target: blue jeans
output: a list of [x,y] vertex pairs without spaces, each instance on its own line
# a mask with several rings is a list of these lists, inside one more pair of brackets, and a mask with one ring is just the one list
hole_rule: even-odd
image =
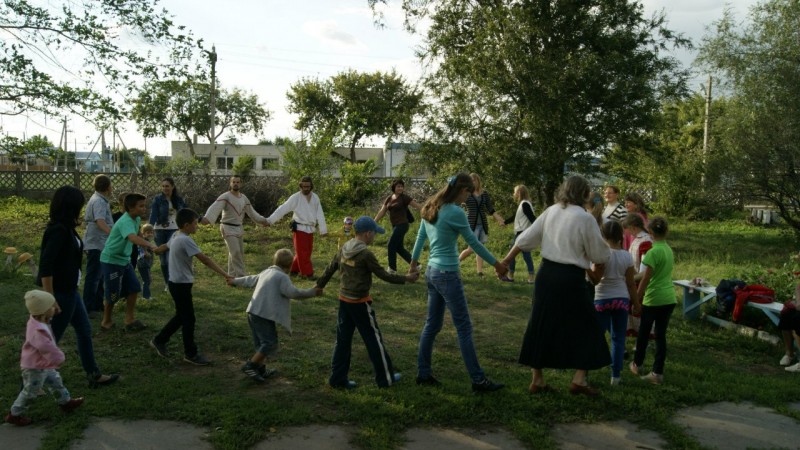
[[391,269],[397,271],[397,255],[398,255],[409,264],[411,260],[411,254],[404,247],[404,237],[409,229],[409,223],[401,223],[393,226],[392,233],[388,243],[388,264]]
[[87,250],[86,266],[86,270],[83,293],[83,300],[86,311],[103,311],[103,288],[100,258],[102,250]]
[[608,309],[601,312],[597,312],[601,325],[605,331],[610,332],[611,342],[612,377],[619,378],[623,364],[628,316],[628,311],[624,309]]
[[140,260],[137,263],[137,268],[140,276],[142,280],[142,297],[149,300],[151,297],[151,292],[150,288],[152,279],[151,274],[151,266],[144,261]]
[[420,337],[418,357],[418,376],[423,379],[431,376],[431,360],[434,341],[443,324],[445,307],[450,311],[454,325],[457,331],[458,341],[464,363],[473,383],[479,383],[485,379],[485,374],[478,361],[472,336],[472,326],[462,282],[459,272],[444,272],[429,266],[426,271],[426,278],[428,290],[428,311],[426,321]]
[[58,304],[61,309],[61,313],[54,316],[51,320],[51,325],[56,343],[60,341],[64,334],[68,325],[72,325],[76,334],[77,350],[83,368],[87,374],[94,375],[101,373],[96,363],[93,348],[91,324],[86,310],[84,304],[78,294],[77,289],[70,292],[55,292],[54,295]]
[[[160,230],[155,230],[155,244],[160,246],[161,245],[168,242],[172,236],[177,230],[162,230],[158,229]],[[169,277],[168,262],[169,251],[159,254],[160,266],[165,285],[168,284]],[[147,294],[146,298],[150,298]]]
[[[534,271],[534,265],[531,254],[532,253],[523,251],[521,252],[523,260],[526,264],[528,273],[533,275]],[[516,266],[516,257],[509,263],[509,272],[514,274]],[[513,247],[517,239],[522,232],[517,232],[513,240],[512,239],[511,247]]]

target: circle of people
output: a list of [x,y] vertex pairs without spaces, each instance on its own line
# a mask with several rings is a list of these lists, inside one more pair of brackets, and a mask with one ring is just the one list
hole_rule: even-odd
[[[315,232],[328,235],[324,213],[310,176],[302,178],[296,191],[267,218],[257,213],[241,190],[242,178],[231,176],[228,191],[219,196],[202,216],[186,206],[172,178],[166,177],[148,209],[145,195],[130,193],[121,196],[122,211],[115,217],[111,211],[111,179],[99,174],[82,218],[87,227],[82,239],[76,231],[86,199],[79,189],[66,185],[58,189],[51,200],[49,220],[42,239],[38,283],[41,289],[26,292],[25,302],[30,314],[21,355],[23,387],[5,420],[21,427],[32,421],[24,415],[27,404],[46,388],[57,394],[59,407],[66,412],[79,407],[84,398],[71,398],[57,371],[65,356],[57,345],[70,324],[76,333],[77,351],[91,388],[115,383],[120,374],[103,373],[94,358],[90,317],[99,317],[102,331],[114,328],[113,307],[121,300],[125,302],[124,329],[131,332],[147,328],[135,315],[136,298],[152,299],[150,267],[158,254],[162,276],[175,305],[175,314],[148,343],[160,357],[170,358],[169,339],[182,329],[183,361],[202,366],[211,364],[194,343],[195,316],[192,293],[194,257],[234,286],[254,289],[246,312],[256,351],[240,370],[258,383],[276,373],[265,364],[278,350],[277,324],[291,333],[291,300],[321,295],[333,275],[340,270],[339,304],[335,344],[328,383],[332,388],[351,389],[358,385],[348,377],[352,340],[356,328],[365,343],[378,387],[388,387],[401,380],[386,349],[370,295],[372,275],[393,284],[413,283],[421,276],[420,256],[428,243],[428,258],[424,273],[427,289],[427,316],[419,339],[416,385],[441,386],[432,369],[432,349],[448,309],[455,327],[461,355],[475,393],[497,391],[505,386],[489,379],[480,365],[472,336],[472,325],[459,264],[475,252],[478,276],[483,276],[484,261],[494,267],[496,276],[504,282],[515,282],[516,256],[521,252],[527,269],[527,282],[534,285],[532,306],[518,361],[532,368],[531,395],[555,390],[544,381],[544,368],[575,369],[568,391],[576,395],[596,396],[599,390],[588,383],[588,372],[611,365],[611,386],[620,384],[627,331],[637,336],[630,372],[655,385],[663,382],[667,346],[666,331],[676,301],[671,282],[673,255],[665,239],[669,228],[664,217],[649,219],[641,196],[630,192],[620,204],[618,187],[606,186],[603,200],[580,175],[567,178],[556,193],[555,202],[537,217],[527,187],[515,186],[516,213],[505,219],[497,212],[477,173],[450,176],[445,185],[422,205],[406,194],[403,180],[395,180],[376,217],[345,218],[337,252],[320,277],[315,276],[311,260]],[[290,212],[294,251],[283,249],[276,251],[271,266],[256,275],[246,275],[243,256],[244,216],[263,226],[273,226]],[[214,224],[217,220],[228,251],[227,271],[204,254],[192,237],[200,224]],[[506,258],[498,259],[484,246],[488,239],[490,215],[501,225],[513,224],[514,238]],[[386,230],[377,223],[387,214],[393,228],[388,243],[388,267],[384,268],[369,247]],[[412,252],[404,249],[404,238],[414,217],[409,208],[420,209],[421,222]],[[646,375],[643,366],[649,337],[655,339],[655,359]],[[295,287],[290,276],[315,281],[315,287],[304,289]],[[530,251],[540,247],[542,262],[536,274]],[[82,296],[78,292],[84,253],[87,259]],[[397,273],[397,256],[410,265],[407,274]],[[469,248],[458,252],[459,236]],[[610,352],[604,335],[607,330],[611,336]]]

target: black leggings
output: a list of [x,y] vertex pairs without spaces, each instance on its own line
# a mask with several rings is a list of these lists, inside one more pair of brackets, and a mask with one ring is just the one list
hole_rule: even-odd
[[409,229],[409,223],[402,223],[393,225],[392,233],[388,243],[388,264],[390,269],[397,271],[397,255],[398,255],[409,264],[411,260],[411,254],[404,247],[404,237]]
[[661,306],[643,306],[642,311],[640,325],[636,342],[636,348],[634,358],[634,363],[639,367],[643,364],[647,348],[650,331],[655,322],[655,359],[651,371],[662,376],[664,372],[664,366],[667,353],[667,345],[666,332],[675,304],[671,304]]

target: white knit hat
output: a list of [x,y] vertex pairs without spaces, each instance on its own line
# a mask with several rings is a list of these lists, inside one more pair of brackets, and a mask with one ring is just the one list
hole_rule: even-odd
[[55,304],[55,299],[53,295],[47,292],[40,290],[30,290],[24,295],[26,307],[31,315],[39,315],[43,314]]

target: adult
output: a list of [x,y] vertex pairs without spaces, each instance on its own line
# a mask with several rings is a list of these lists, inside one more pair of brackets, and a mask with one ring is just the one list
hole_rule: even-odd
[[795,291],[794,299],[785,302],[784,307],[780,314],[778,327],[781,331],[785,352],[779,363],[781,366],[785,366],[785,371],[796,373],[800,373],[800,362],[794,363],[796,359],[796,354],[794,344],[796,342],[798,347],[800,347],[800,284],[797,284]]
[[84,235],[84,250],[87,256],[86,269],[83,293],[83,299],[86,309],[92,317],[99,316],[103,310],[103,288],[100,258],[103,249],[114,222],[110,205],[110,201],[112,190],[112,185],[109,177],[101,174],[95,177],[93,183],[95,191],[86,205],[84,220],[86,227]]
[[[180,196],[174,182],[173,178],[166,177],[161,180],[161,193],[156,195],[151,204],[149,223],[153,226],[155,233],[155,243],[159,246],[168,242],[172,236],[178,229],[176,221],[176,215],[179,210],[187,207],[186,203]],[[169,270],[169,250],[159,255],[161,270],[165,285],[165,290],[168,290]]]
[[393,181],[391,185],[392,194],[387,197],[374,220],[378,223],[388,212],[390,221],[392,225],[392,233],[388,242],[388,272],[394,274],[397,272],[397,257],[398,255],[409,264],[411,260],[411,254],[404,248],[404,238],[409,229],[409,217],[410,213],[409,206],[419,210],[422,207],[412,198],[404,193],[404,181],[398,178]]
[[[528,189],[525,185],[520,184],[514,188],[513,197],[518,205],[515,215],[505,219],[505,225],[513,224],[515,235],[511,245],[512,247],[521,233],[525,230],[534,222],[536,218]],[[522,251],[522,255],[527,267],[528,277],[527,282],[532,285],[534,278],[534,266],[531,253]],[[510,260],[508,276],[502,280],[506,281],[513,282],[516,265],[516,258]]]
[[598,369],[609,365],[611,361],[604,334],[588,296],[584,278],[592,263],[605,264],[610,256],[610,250],[603,239],[596,220],[583,208],[591,193],[589,182],[580,176],[571,176],[561,186],[556,196],[557,203],[546,209],[528,229],[519,236],[515,245],[502,262],[510,262],[520,251],[529,251],[540,246],[543,260],[535,280],[532,310],[523,341],[519,362],[532,368],[532,380],[528,390],[533,394],[553,390],[544,381],[543,368],[575,369],[570,388],[571,394],[597,395],[598,391],[587,383],[588,370]]
[[220,195],[208,209],[200,222],[205,225],[215,223],[221,212],[220,230],[228,251],[228,262],[227,271],[231,276],[240,277],[245,275],[243,238],[244,234],[243,221],[246,214],[254,221],[263,225],[268,225],[267,219],[255,211],[247,197],[240,192],[242,181],[240,175],[235,175],[230,178],[228,191]]
[[49,220],[41,242],[41,249],[38,285],[55,297],[57,314],[52,318],[51,324],[56,344],[61,340],[68,325],[72,326],[76,334],[77,351],[90,386],[95,387],[113,383],[119,378],[119,374],[103,374],[96,363],[93,348],[91,324],[84,303],[81,299],[78,290],[83,254],[83,242],[75,230],[78,224],[81,210],[86,199],[79,189],[69,186],[63,186],[56,190],[50,205]]
[[[474,191],[466,199],[465,203],[467,208],[468,222],[471,230],[482,245],[488,242],[489,229],[487,217],[487,214],[491,215],[502,226],[506,223],[501,215],[494,210],[490,194],[482,189],[482,184],[480,176],[476,173],[471,173],[469,176],[473,179]],[[476,267],[478,276],[483,276],[483,260],[480,256],[476,256]],[[462,261],[473,254],[473,249],[469,247],[459,254],[459,261]]]
[[508,267],[501,263],[484,247],[473,233],[460,206],[474,191],[473,179],[469,175],[459,174],[448,179],[448,184],[426,202],[421,213],[422,218],[412,255],[410,273],[418,272],[419,258],[427,240],[430,244],[428,264],[426,272],[428,299],[427,318],[421,334],[419,346],[417,384],[436,386],[442,384],[432,376],[432,354],[434,341],[443,324],[445,308],[449,309],[456,330],[462,358],[472,381],[472,391],[477,392],[496,391],[505,385],[489,381],[479,363],[473,341],[471,321],[459,269],[457,241],[460,235],[476,253],[495,267],[498,276],[504,275]]
[[327,226],[319,197],[313,192],[313,182],[311,177],[303,176],[299,184],[300,191],[293,194],[267,218],[267,223],[271,225],[277,222],[289,212],[293,212],[291,225],[295,254],[290,271],[292,275],[299,275],[306,279],[315,280],[311,257],[313,250],[314,233],[318,225],[321,237],[327,236]]
[[[648,224],[648,211],[643,200],[642,196],[634,192],[630,192],[625,195],[624,201],[624,205],[627,212],[627,215],[636,214],[641,216],[643,220],[644,226],[643,228],[647,228]],[[623,244],[624,248],[628,250],[630,246],[635,237],[635,236],[626,231]]]
[[627,210],[625,209],[624,205],[619,202],[619,195],[620,191],[618,187],[614,185],[607,185],[604,190],[604,197],[606,204],[602,215],[604,219],[611,220],[622,221],[627,214]]

